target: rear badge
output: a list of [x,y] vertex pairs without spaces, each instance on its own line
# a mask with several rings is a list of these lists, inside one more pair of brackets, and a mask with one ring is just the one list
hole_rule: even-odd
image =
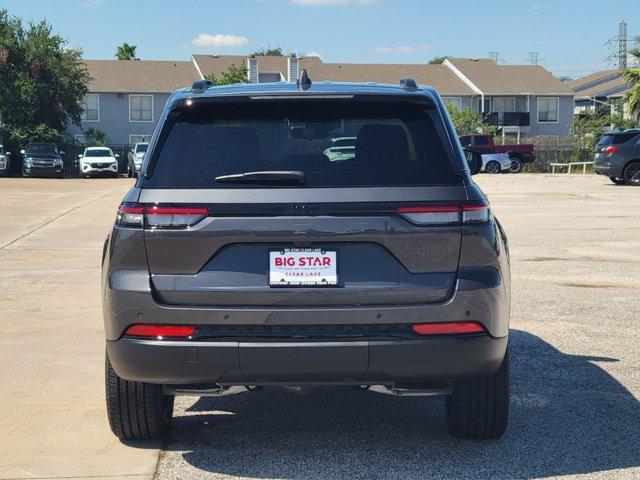
[[269,259],[269,284],[273,287],[308,286],[334,286],[338,285],[337,274],[337,251],[327,251],[317,248],[291,248],[275,251],[271,251]]

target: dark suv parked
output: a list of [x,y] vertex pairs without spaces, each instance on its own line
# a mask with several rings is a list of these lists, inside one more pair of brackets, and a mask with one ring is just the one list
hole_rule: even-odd
[[613,131],[605,134],[595,147],[594,169],[597,174],[608,176],[615,184],[625,184],[629,185],[640,186],[640,130],[636,129],[630,129],[622,131]]
[[22,173],[24,177],[33,176],[54,176],[59,178],[63,178],[64,169],[63,162],[63,158],[64,152],[59,151],[57,147],[53,144],[43,143],[30,143],[26,149],[21,151],[24,157],[22,164]]
[[[311,83],[303,72],[300,82],[213,87],[203,81],[171,95],[156,128],[135,187],[125,197],[104,248],[102,293],[107,344],[106,393],[110,428],[121,438],[148,438],[163,435],[171,418],[174,395],[227,395],[273,385],[342,385],[395,395],[445,395],[447,423],[455,436],[467,438],[497,438],[506,430],[509,399],[509,363],[507,351],[510,308],[510,276],[507,238],[480,190],[471,179],[465,153],[478,171],[479,153],[463,152],[440,97],[431,87],[419,88],[408,78],[398,86],[366,84]],[[336,137],[355,137],[354,157],[331,161],[324,152]]]

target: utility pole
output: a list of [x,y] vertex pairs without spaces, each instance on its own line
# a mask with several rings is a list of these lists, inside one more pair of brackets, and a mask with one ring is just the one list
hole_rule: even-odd
[[529,63],[532,65],[539,65],[539,63],[544,60],[540,57],[540,52],[534,51],[536,52],[528,52],[529,56]]
[[499,52],[497,51],[490,51],[489,54],[490,58],[496,63],[498,63],[499,59]]
[[618,45],[618,68],[627,70],[627,44],[628,40],[627,35],[627,25],[625,21],[623,21],[619,24]]

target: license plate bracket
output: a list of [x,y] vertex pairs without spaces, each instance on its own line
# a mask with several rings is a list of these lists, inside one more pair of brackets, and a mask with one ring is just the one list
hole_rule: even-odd
[[274,287],[334,287],[338,285],[337,262],[337,252],[333,250],[326,250],[319,248],[287,248],[278,250],[270,250],[269,255],[269,286]]

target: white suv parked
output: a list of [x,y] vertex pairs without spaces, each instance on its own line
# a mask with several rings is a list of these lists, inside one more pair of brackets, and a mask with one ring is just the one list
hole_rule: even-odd
[[83,154],[79,155],[80,165],[80,176],[87,178],[93,175],[102,174],[110,175],[114,177],[118,177],[118,159],[119,155],[113,153],[111,149],[107,147],[89,147],[91,148],[86,148]]

